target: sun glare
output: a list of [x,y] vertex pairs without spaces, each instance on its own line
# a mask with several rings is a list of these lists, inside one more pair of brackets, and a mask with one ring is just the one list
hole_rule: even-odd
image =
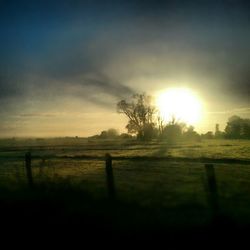
[[161,117],[166,121],[170,121],[174,117],[180,121],[186,123],[190,125],[195,125],[201,120],[202,116],[202,104],[198,97],[190,90],[185,88],[173,88],[162,92],[157,96],[156,100],[156,104],[159,110]]

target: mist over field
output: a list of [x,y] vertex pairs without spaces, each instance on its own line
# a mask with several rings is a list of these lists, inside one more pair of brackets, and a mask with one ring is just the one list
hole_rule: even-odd
[[47,249],[49,239],[55,242],[57,248],[69,242],[71,248],[93,246],[100,242],[103,248],[119,248],[126,245],[143,247],[143,245],[175,249],[181,245],[201,248],[208,247],[213,248],[221,245],[225,248],[247,244],[250,230],[250,76],[249,71],[250,45],[250,5],[248,1],[220,0],[194,0],[190,1],[170,0],[163,1],[157,0],[53,1],[14,1],[2,0],[0,4],[0,27],[1,31],[0,62],[0,238],[7,241],[8,247],[13,243],[35,247],[44,244]]

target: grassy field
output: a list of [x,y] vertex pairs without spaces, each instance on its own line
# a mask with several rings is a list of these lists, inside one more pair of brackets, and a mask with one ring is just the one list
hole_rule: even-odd
[[125,157],[132,156],[156,156],[163,157],[161,156],[182,157],[195,158],[204,157],[216,159],[217,158],[221,159],[222,158],[241,159],[250,160],[250,142],[247,140],[204,140],[200,142],[181,142],[174,144],[170,144],[162,142],[139,143],[136,141],[130,140],[126,141],[120,140],[94,140],[70,138],[52,139],[8,140],[0,140],[0,157],[11,157],[22,156],[25,151],[29,150],[41,156],[80,156],[84,155],[93,156],[102,156],[107,152],[111,153],[114,156],[121,156]]
[[[70,221],[77,221],[84,216],[84,222],[88,218],[94,218],[95,224],[102,225],[113,225],[114,228],[124,229],[161,228],[174,229],[193,228],[204,228],[211,224],[212,215],[207,198],[207,181],[204,166],[206,162],[214,163],[217,182],[220,212],[232,225],[239,227],[249,227],[250,220],[250,141],[244,140],[206,140],[201,142],[168,144],[162,142],[140,143],[133,141],[104,141],[70,138],[58,139],[34,140],[0,140],[0,197],[3,210],[13,211],[13,206],[26,210],[27,204],[37,211],[46,215],[45,221],[59,223],[66,218]],[[111,204],[107,198],[107,194],[104,156],[107,152],[113,156],[113,168],[117,198],[117,203]],[[28,189],[24,164],[24,155],[27,151],[31,151],[33,176],[36,187],[33,191]],[[47,215],[52,213],[60,207],[60,216],[52,217]]]

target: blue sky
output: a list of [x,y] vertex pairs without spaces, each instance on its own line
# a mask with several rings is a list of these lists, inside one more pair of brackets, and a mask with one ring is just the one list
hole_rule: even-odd
[[[203,123],[199,127],[200,132],[213,128],[215,123],[225,124],[228,117],[236,113],[249,118],[250,75],[249,71],[250,61],[250,7],[247,1],[231,1],[0,1],[0,26],[1,30],[0,65],[0,136],[44,136],[75,135],[86,136],[111,127],[124,128],[126,121],[116,114],[116,102],[136,92],[146,92],[153,95],[158,91],[171,87],[188,87],[197,92],[206,104],[206,116]],[[102,123],[97,121],[105,117]]]

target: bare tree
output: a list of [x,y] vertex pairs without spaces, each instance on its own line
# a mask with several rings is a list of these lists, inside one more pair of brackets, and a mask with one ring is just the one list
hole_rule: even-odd
[[126,127],[128,129],[128,133],[135,134],[137,134],[138,138],[143,139],[151,139],[153,135],[154,127],[155,126],[154,121],[156,110],[156,109],[152,104],[152,98],[144,93],[142,94],[136,94],[132,96],[132,100],[129,102],[125,100],[121,100],[121,101],[117,103],[117,109],[118,113],[120,113],[124,114],[128,117],[129,121]]

